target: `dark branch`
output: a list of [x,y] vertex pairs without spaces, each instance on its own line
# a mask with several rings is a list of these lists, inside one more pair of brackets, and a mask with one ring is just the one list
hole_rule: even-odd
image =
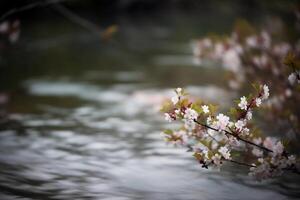
[[17,13],[18,13],[29,10],[33,9],[37,7],[43,7],[53,4],[59,3],[67,0],[47,0],[45,1],[39,1],[23,6],[18,8],[14,8],[10,10],[3,14],[0,18],[0,22],[13,15]]
[[243,163],[238,161],[226,159],[224,160],[230,162],[240,165],[250,167],[257,167],[254,165],[250,165],[252,164]]
[[[242,138],[236,134],[235,134],[232,132],[230,132],[226,130],[221,130],[225,132],[225,134],[231,135],[232,136],[239,140],[240,140],[248,144],[250,144],[264,150],[265,151],[269,152],[273,152],[273,151],[263,146],[255,144],[254,142],[247,140]],[[220,132],[218,129],[212,127],[197,121],[198,120],[194,119],[194,122],[202,126],[215,131]]]

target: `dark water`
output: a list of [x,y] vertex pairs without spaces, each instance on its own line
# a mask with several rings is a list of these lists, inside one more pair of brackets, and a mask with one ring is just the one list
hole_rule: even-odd
[[190,39],[210,31],[225,32],[230,30],[234,16],[230,16],[214,25],[209,24],[205,19],[188,16],[162,16],[155,18],[141,19],[123,18],[118,21],[120,31],[108,42],[101,41],[98,37],[83,30],[66,21],[46,20],[24,25],[20,42],[2,53],[1,60],[1,98],[7,97],[8,101],[3,108],[8,119],[1,124],[0,141],[0,199],[113,199],[117,200],[136,199],[191,199],[211,200],[220,199],[297,199],[300,194],[299,177],[288,174],[282,178],[262,183],[258,183],[248,176],[245,168],[228,165],[220,172],[212,170],[203,170],[184,149],[174,148],[165,144],[160,135],[161,130],[169,126],[158,112],[159,105],[163,99],[172,95],[172,87],[185,86],[191,93],[206,99],[226,105],[238,95],[227,89],[223,71],[216,67],[200,68],[193,64],[190,43]]

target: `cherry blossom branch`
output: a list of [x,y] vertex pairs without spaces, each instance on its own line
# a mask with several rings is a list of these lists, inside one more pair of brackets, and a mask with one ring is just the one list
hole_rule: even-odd
[[[273,152],[273,151],[263,146],[256,144],[255,143],[248,140],[244,139],[237,135],[232,132],[230,132],[226,130],[221,130],[225,132],[225,134],[228,134],[236,138],[237,139],[249,144],[257,147],[264,150],[265,151],[269,152]],[[219,132],[220,132],[219,130],[210,126],[206,124],[204,124],[200,122],[195,119],[194,118],[194,122],[197,123],[197,124],[209,129]]]
[[[247,101],[247,97],[241,97],[238,105],[238,109],[232,108],[231,113],[237,117],[237,121],[231,121],[229,117],[220,112],[216,117],[212,117],[216,111],[214,106],[210,104],[209,106],[199,103],[194,103],[187,99],[181,99],[182,96],[186,96],[185,91],[180,88],[175,89],[176,95],[171,100],[171,104],[167,104],[162,109],[165,115],[165,119],[169,122],[175,121],[180,118],[184,123],[183,127],[174,132],[169,129],[165,130],[165,139],[176,144],[188,146],[190,151],[194,151],[194,156],[204,168],[208,168],[210,165],[220,167],[225,161],[248,167],[250,168],[249,175],[253,176],[260,180],[279,176],[284,171],[289,171],[300,175],[300,171],[298,168],[296,156],[288,153],[285,149],[281,141],[277,141],[273,138],[267,137],[263,139],[257,134],[250,134],[246,122],[252,119],[252,109],[260,107],[261,103],[269,97],[269,89],[267,85],[254,86],[257,91],[260,87],[259,93]],[[246,145],[251,145],[252,147],[249,152],[253,154],[257,160],[252,163],[242,162],[234,159],[230,153],[234,146],[241,147],[245,150],[249,150]],[[241,145],[238,141],[242,141],[246,146]],[[207,116],[206,121],[199,120]],[[213,129],[213,133],[208,131]],[[214,137],[218,135],[218,140]],[[204,131],[199,133],[199,130]]]
[[240,165],[250,167],[255,167],[257,166],[253,165],[241,162],[233,160],[227,159],[223,159],[226,161],[234,163]]

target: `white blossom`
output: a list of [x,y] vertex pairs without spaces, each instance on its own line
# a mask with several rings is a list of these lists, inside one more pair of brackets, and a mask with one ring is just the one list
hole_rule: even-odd
[[173,120],[169,113],[164,113],[165,117],[165,120],[169,122],[172,122]]
[[194,110],[190,108],[186,109],[184,116],[184,119],[183,120],[185,124],[184,125],[184,126],[187,130],[192,131],[194,128],[195,130],[196,123],[195,125],[194,119],[195,121],[198,117],[198,113]]
[[185,111],[184,117],[186,120],[193,121],[193,120],[198,118],[198,113],[193,109],[189,108],[188,107]]
[[223,146],[219,148],[218,152],[226,159],[230,159],[230,153],[229,149],[225,146]]
[[252,113],[249,109],[246,115],[246,119],[248,120],[251,120],[252,118]]
[[269,163],[264,161],[264,159],[260,158],[259,157],[258,161],[260,164],[254,167],[252,167],[251,166],[249,175],[252,176],[256,177],[259,181],[260,180],[272,177],[271,170]]
[[248,104],[245,96],[244,96],[240,98],[240,103],[237,105],[243,110],[247,110],[247,104]]
[[253,138],[253,140],[252,140],[255,144],[259,145],[263,142],[262,141],[261,137],[257,137],[259,138]]
[[272,149],[274,145],[274,143],[275,143],[273,138],[269,137],[266,137],[264,141],[263,142],[263,146],[269,149]]
[[249,47],[253,48],[257,48],[258,44],[257,37],[255,36],[251,36],[246,38],[246,43]]
[[244,135],[249,135],[250,130],[247,128],[243,128],[242,133]]
[[193,151],[196,152],[201,153],[206,157],[204,158],[208,158],[208,149],[205,145],[200,142],[199,142],[193,146]]
[[224,130],[228,124],[229,122],[229,117],[221,113],[215,118],[219,121],[216,122],[216,124],[219,130]]
[[261,34],[262,42],[262,46],[265,48],[269,48],[271,45],[271,38],[268,32],[264,31],[263,30]]
[[212,140],[211,147],[213,150],[217,149],[219,145],[218,142],[217,142],[214,140]]
[[256,106],[259,107],[260,106],[262,102],[261,98],[256,98],[255,101]]
[[217,154],[213,155],[211,159],[212,159],[215,165],[220,166],[221,165],[221,161],[222,157],[221,155],[216,153]]
[[269,89],[267,85],[263,85],[263,94],[262,98],[265,99],[267,99],[269,96]]
[[240,58],[237,52],[233,49],[230,49],[224,52],[222,59],[222,62],[225,68],[234,72],[238,72],[240,70],[241,62]]
[[287,163],[290,167],[290,165],[295,164],[296,164],[296,157],[293,155],[291,155],[289,156],[288,157]]
[[195,129],[196,125],[194,121],[190,120],[184,119],[184,127],[189,131],[191,131]]
[[178,95],[182,95],[182,90],[183,92],[182,88],[176,88],[176,90],[175,90]]
[[214,54],[216,57],[217,58],[221,58],[225,50],[225,48],[223,44],[221,43],[216,43],[215,46],[214,50]]
[[202,109],[205,114],[208,113],[209,113],[209,107],[207,105],[203,105],[202,108]]
[[178,115],[182,112],[181,111],[180,109],[176,109],[174,112]]
[[284,148],[281,142],[279,141],[273,146],[272,151],[273,149],[273,154],[276,155],[281,155],[283,153],[284,149]]
[[208,116],[206,121],[207,125],[211,125],[212,123],[212,119],[210,115],[209,118]]
[[242,130],[243,128],[246,124],[244,120],[239,120],[234,124],[237,130]]
[[206,38],[202,40],[202,43],[205,48],[210,48],[212,46],[212,42],[211,39],[207,38]]
[[266,54],[264,54],[260,56],[254,56],[252,59],[252,60],[254,64],[255,65],[260,68],[262,69],[263,68],[267,66],[268,62],[268,56],[267,58]]
[[292,93],[292,90],[288,88],[285,90],[285,94],[287,97],[291,97]]
[[174,95],[171,99],[172,102],[175,106],[177,104],[179,100],[179,96],[177,94],[175,97]]
[[9,25],[7,21],[5,21],[1,23],[0,26],[0,33],[6,33],[9,29]]
[[294,85],[295,83],[297,78],[295,73],[291,73],[288,77],[288,80],[291,85]]
[[265,139],[263,143],[264,147],[265,147],[273,151],[273,153],[271,153],[275,156],[280,155],[282,155],[283,151],[284,151],[284,147],[280,141],[276,142],[274,138],[268,137],[266,138]]
[[262,151],[255,147],[254,149],[253,147],[252,154],[255,155],[256,157],[260,157],[263,156],[263,151]]
[[272,52],[273,50],[273,53],[281,57],[283,57],[290,51],[291,47],[288,43],[284,42],[281,43],[276,45],[274,45]]

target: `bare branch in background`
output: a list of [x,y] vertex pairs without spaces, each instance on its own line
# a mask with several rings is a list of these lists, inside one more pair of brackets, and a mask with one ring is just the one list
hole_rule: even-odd
[[72,22],[79,25],[84,28],[96,34],[97,35],[101,36],[102,39],[109,39],[113,33],[114,34],[117,30],[117,26],[116,25],[112,25],[102,30],[99,26],[92,22],[83,18],[64,6],[60,4],[55,4],[51,6],[55,9],[55,10],[68,19]]
[[10,10],[3,14],[0,18],[0,22],[3,21],[9,17],[17,13],[18,13],[29,10],[39,7],[44,7],[53,4],[61,3],[68,0],[47,0],[45,1],[39,1],[23,6],[18,8],[14,8]]

